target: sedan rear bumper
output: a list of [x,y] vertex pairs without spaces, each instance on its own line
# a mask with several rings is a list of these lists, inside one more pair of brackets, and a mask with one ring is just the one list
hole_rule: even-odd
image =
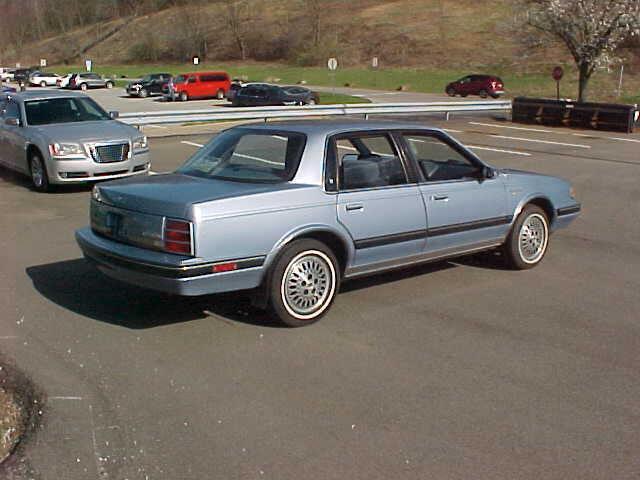
[[[88,227],[76,232],[76,239],[86,259],[92,263],[103,273],[117,280],[141,287],[183,296],[195,296],[256,288],[261,283],[263,270],[264,257],[234,260],[238,270],[225,272],[211,273],[215,265],[230,262],[198,263],[185,265],[179,261],[181,257],[175,256],[176,261],[172,263],[160,262],[174,256],[142,249],[113,241],[97,235]],[[157,261],[153,261],[155,256]]]

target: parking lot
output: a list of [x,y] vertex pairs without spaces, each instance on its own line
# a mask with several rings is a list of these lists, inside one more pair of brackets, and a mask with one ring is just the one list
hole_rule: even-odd
[[[427,122],[447,129],[490,163],[565,177],[575,185],[584,213],[571,227],[553,236],[546,260],[533,271],[509,272],[490,254],[437,263],[346,283],[327,317],[309,328],[281,329],[239,294],[183,299],[122,285],[98,273],[83,261],[73,231],[87,224],[90,187],[65,188],[48,195],[31,191],[26,180],[1,170],[0,192],[3,263],[0,281],[5,300],[0,322],[0,350],[8,352],[48,394],[42,427],[26,446],[26,470],[36,478],[93,479],[216,478],[330,479],[503,478],[636,478],[640,467],[640,348],[640,271],[640,192],[640,135],[522,126],[487,118],[459,116],[448,122],[433,117]],[[174,170],[213,134],[181,136],[179,131],[151,138],[152,168],[156,173]]]

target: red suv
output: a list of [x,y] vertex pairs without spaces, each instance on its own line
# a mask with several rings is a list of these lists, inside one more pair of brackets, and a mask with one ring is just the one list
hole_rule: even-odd
[[214,98],[222,99],[226,96],[231,84],[229,76],[226,72],[194,72],[177,75],[163,90],[173,99],[178,99],[182,101],[198,98]]
[[497,76],[483,75],[469,75],[447,85],[445,91],[448,95],[453,97],[458,94],[465,98],[468,95],[478,95],[483,98],[490,97],[497,98],[504,93],[504,85],[501,79]]

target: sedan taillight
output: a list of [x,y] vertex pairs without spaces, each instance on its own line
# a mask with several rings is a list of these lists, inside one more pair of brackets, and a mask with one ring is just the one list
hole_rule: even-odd
[[192,249],[192,227],[191,223],[183,220],[166,219],[164,225],[163,240],[164,238],[164,249],[168,252],[179,254],[189,255],[193,254]]

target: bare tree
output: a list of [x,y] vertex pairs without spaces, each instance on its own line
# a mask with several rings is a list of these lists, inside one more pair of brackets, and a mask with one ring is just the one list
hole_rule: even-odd
[[248,0],[226,0],[226,22],[239,51],[241,60],[246,60],[247,56],[247,45],[246,36],[251,15],[251,7]]
[[579,92],[578,98],[581,103],[586,100],[588,83],[596,68],[608,58],[622,42],[629,38],[640,34],[640,0],[524,0],[529,8],[528,22],[538,29],[562,40],[575,60],[579,73]]

